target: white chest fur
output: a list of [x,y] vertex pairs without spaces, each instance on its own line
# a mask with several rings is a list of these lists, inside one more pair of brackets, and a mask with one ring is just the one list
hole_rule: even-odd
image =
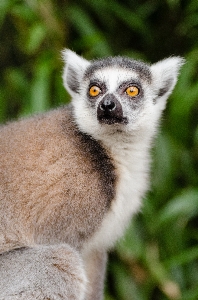
[[101,249],[107,249],[112,247],[118,238],[122,236],[124,230],[128,224],[131,218],[131,216],[139,210],[141,204],[141,200],[145,193],[148,187],[148,181],[147,179],[149,163],[148,153],[149,151],[147,146],[145,149],[145,142],[143,149],[143,144],[139,143],[134,145],[126,144],[115,147],[108,145],[111,150],[111,154],[114,159],[115,164],[118,175],[118,180],[116,188],[116,196],[111,205],[110,209],[106,215],[99,229],[85,246],[85,252],[91,248]]

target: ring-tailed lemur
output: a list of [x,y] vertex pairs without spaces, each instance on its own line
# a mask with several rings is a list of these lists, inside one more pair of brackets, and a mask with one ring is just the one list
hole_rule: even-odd
[[149,152],[153,138],[156,133],[161,114],[166,104],[166,100],[175,86],[178,73],[183,61],[180,57],[171,57],[150,66],[145,63],[121,57],[112,57],[89,62],[69,50],[62,52],[66,65],[63,76],[64,85],[72,97],[71,105],[1,126],[0,133],[0,300],[35,299],[74,299],[98,300],[103,298],[103,285],[107,252],[122,235],[132,215],[139,210],[142,198],[148,188],[149,168],[150,159]]

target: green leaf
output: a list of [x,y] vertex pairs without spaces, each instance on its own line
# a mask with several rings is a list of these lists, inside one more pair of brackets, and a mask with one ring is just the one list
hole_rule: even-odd
[[198,189],[194,188],[190,188],[192,189],[184,189],[181,193],[181,194],[170,200],[161,210],[157,218],[156,223],[156,228],[159,228],[163,226],[166,226],[166,224],[174,223],[176,220],[180,219],[180,226],[184,227],[188,221],[189,219],[198,214]]
[[53,64],[51,58],[45,57],[45,59],[38,61],[37,66],[36,64],[35,69],[34,76],[30,92],[30,105],[29,110],[32,112],[40,112],[44,111],[48,109],[50,105],[50,96],[51,74],[53,70]]
[[39,48],[44,40],[46,36],[47,31],[45,26],[42,25],[44,24],[36,24],[30,28],[29,32],[29,36],[27,37],[26,48],[27,53],[31,54],[36,52]]
[[186,250],[183,250],[181,254],[177,254],[177,255],[172,257],[166,261],[164,262],[166,267],[171,268],[175,266],[177,266],[187,264],[194,261],[198,259],[198,246],[197,246],[190,248]]

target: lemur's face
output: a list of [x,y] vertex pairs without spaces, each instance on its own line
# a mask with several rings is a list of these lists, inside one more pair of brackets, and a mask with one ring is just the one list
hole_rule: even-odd
[[99,132],[110,134],[117,132],[129,132],[133,133],[142,130],[154,132],[158,120],[165,105],[167,97],[171,92],[176,82],[178,70],[182,63],[182,59],[177,57],[167,59],[151,66],[139,61],[133,60],[128,58],[118,57],[101,59],[90,62],[78,56],[70,50],[65,50],[64,55],[67,62],[63,77],[65,86],[71,95],[73,104],[76,121],[81,130],[89,134],[94,135]]
[[[85,80],[83,86],[82,93],[87,104],[96,116],[98,123],[102,125],[112,125],[116,124],[125,125],[132,123],[134,123],[138,116],[139,116],[150,96],[148,86],[151,80],[151,74],[146,66],[144,68],[144,76],[139,74],[138,71],[143,65],[134,65],[134,70],[120,67],[115,67],[99,68],[99,62],[97,62],[92,64],[86,71],[84,78]],[[135,72],[135,66],[137,70]]]

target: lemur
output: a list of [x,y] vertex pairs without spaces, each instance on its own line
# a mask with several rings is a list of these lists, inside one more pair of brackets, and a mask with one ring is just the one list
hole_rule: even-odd
[[63,55],[65,63],[63,78],[64,85],[72,98],[71,104],[47,112],[0,126],[0,300],[66,299],[83,300],[103,300],[103,285],[108,251],[123,234],[131,218],[140,208],[142,199],[149,186],[150,149],[158,128],[159,120],[168,98],[176,83],[179,70],[183,63],[183,59],[179,57],[170,57],[152,65],[120,56],[88,61],[69,50],[64,50]]

